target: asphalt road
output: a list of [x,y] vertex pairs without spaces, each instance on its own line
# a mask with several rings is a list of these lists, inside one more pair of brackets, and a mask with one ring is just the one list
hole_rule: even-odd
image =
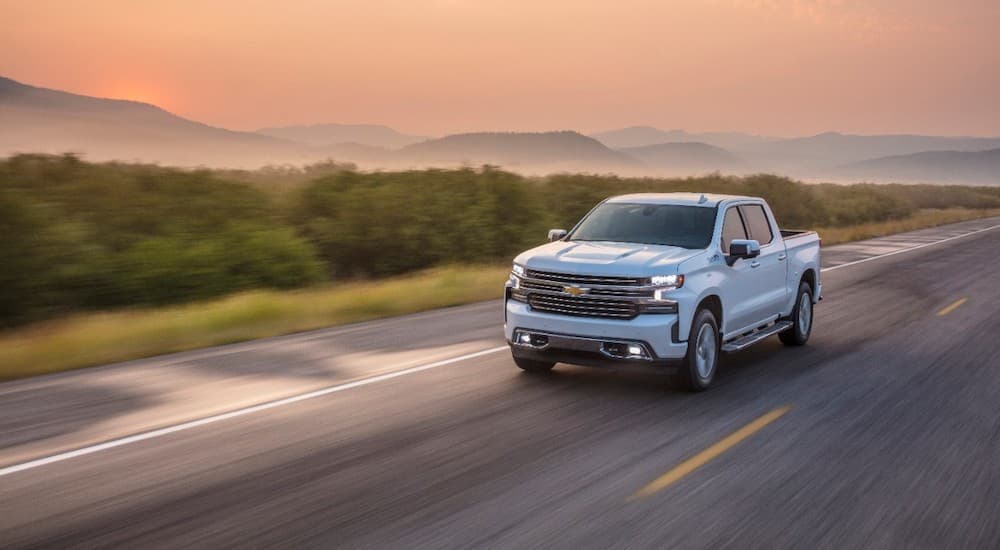
[[[501,349],[499,306],[489,303],[381,322],[0,385],[0,547],[238,547],[773,548],[1000,548],[1000,228],[860,263],[849,263],[991,225],[979,222],[829,250],[825,256],[824,293],[809,346],[785,349],[775,338],[724,360],[716,388],[701,395],[665,390],[659,378],[564,366],[545,377],[522,374]],[[178,390],[172,389],[168,369],[216,371],[216,379],[253,389],[281,379],[284,397],[294,396],[288,378],[308,380],[303,389],[320,392],[250,410],[249,390],[217,394],[213,413],[237,411],[229,416],[170,416],[176,423],[151,421]],[[196,410],[212,396],[189,394]],[[361,359],[341,369],[340,354]],[[87,381],[115,379],[105,387]],[[319,354],[325,345],[338,354]]]

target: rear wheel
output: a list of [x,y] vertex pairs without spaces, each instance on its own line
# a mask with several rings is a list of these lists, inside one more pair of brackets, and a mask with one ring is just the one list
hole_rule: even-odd
[[518,367],[527,372],[534,373],[542,373],[550,371],[554,367],[555,363],[521,358],[513,355],[513,360]]
[[720,341],[717,321],[712,313],[706,309],[696,312],[689,337],[687,353],[680,368],[679,378],[682,386],[691,391],[704,391],[709,388],[716,374],[720,355]]
[[810,286],[807,282],[802,282],[799,288],[795,304],[793,308],[792,314],[788,319],[792,321],[793,327],[778,334],[780,339],[786,346],[800,346],[805,344],[808,340],[811,333],[813,314],[813,308],[812,291]]

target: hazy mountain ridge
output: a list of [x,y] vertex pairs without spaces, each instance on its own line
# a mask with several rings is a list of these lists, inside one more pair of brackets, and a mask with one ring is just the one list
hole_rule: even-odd
[[689,175],[715,171],[732,173],[746,170],[749,166],[745,160],[723,148],[699,142],[672,142],[636,147],[621,148],[617,150],[636,158],[659,175]]
[[[875,181],[927,181],[936,180],[954,182],[1000,184],[1000,171],[993,171],[988,163],[978,162],[976,169],[950,165],[951,152],[980,152],[1000,148],[1000,137],[936,136],[903,134],[863,135],[828,132],[806,137],[775,138],[723,132],[696,134],[678,130],[667,131],[647,126],[636,126],[592,135],[606,144],[625,143],[641,143],[646,147],[653,146],[668,137],[672,141],[689,142],[700,141],[709,145],[724,148],[747,163],[746,170],[778,173],[806,179],[842,178],[846,177],[868,179]],[[873,162],[886,157],[915,155],[928,152],[917,160]],[[725,147],[711,140],[709,136],[724,136],[729,145]],[[947,163],[948,168],[937,169],[931,165],[936,160]],[[622,151],[641,157],[632,147],[617,147]],[[928,171],[923,174],[916,173],[921,165]],[[980,157],[969,156],[970,161]]]
[[398,153],[398,158],[419,163],[437,162],[454,163],[488,163],[511,167],[567,169],[577,166],[584,169],[639,168],[640,164],[632,157],[613,150],[596,140],[573,131],[556,131],[535,133],[491,132],[456,134],[415,144],[402,148]]
[[665,143],[692,142],[698,142],[726,149],[737,147],[753,143],[762,143],[776,139],[763,136],[737,132],[715,132],[691,133],[681,129],[664,130],[649,126],[632,126],[624,128],[596,133],[589,136],[612,148],[620,149],[655,145]]
[[[0,133],[0,156],[19,152],[78,153],[91,160],[117,160],[154,162],[184,166],[257,167],[268,164],[302,164],[330,158],[358,163],[367,168],[389,167],[396,168],[431,166],[441,164],[498,164],[521,170],[595,170],[639,168],[638,162],[576,132],[460,134],[413,143],[397,149],[353,141],[317,146],[253,132],[240,132],[214,127],[177,116],[153,105],[134,101],[99,98],[31,86],[0,77],[0,113],[3,123]],[[321,141],[335,129],[358,133],[406,140],[421,139],[417,136],[407,136],[389,128],[372,125],[317,125]]]
[[278,127],[269,127],[258,129],[256,133],[302,143],[313,146],[319,147],[349,143],[379,147],[387,149],[395,149],[430,139],[424,136],[407,135],[385,125],[324,123],[312,125],[297,125]]
[[753,159],[755,163],[795,172],[824,172],[829,168],[887,156],[911,154],[934,151],[979,151],[1000,148],[1000,137],[962,137],[907,135],[861,135],[827,132],[813,136],[784,139],[770,142],[748,145],[737,152]]
[[1000,175],[1000,148],[982,151],[932,151],[901,155],[895,155],[866,160],[841,166],[834,170],[835,177],[890,179],[894,181],[929,183],[934,182],[996,184]]
[[301,162],[318,160],[318,155],[297,144],[272,137],[214,127],[172,114],[154,105],[135,101],[98,98],[31,86],[0,77],[0,117],[4,121],[0,138],[0,155],[21,152],[79,152],[94,160],[136,160],[182,165],[257,166],[271,162]]
[[854,135],[831,132],[800,138],[774,138],[736,132],[693,133],[642,126],[602,132],[589,137],[573,131],[522,133],[485,132],[456,134],[434,139],[406,135],[386,126],[331,124],[260,129],[260,133],[233,131],[189,120],[147,103],[93,97],[26,85],[0,76],[0,156],[19,152],[80,153],[87,159],[154,162],[181,166],[258,167],[269,164],[305,164],[327,159],[355,163],[365,169],[492,164],[527,173],[566,171],[615,172],[625,175],[686,175],[716,171],[731,173],[770,172],[812,180],[935,181],[1000,184],[1000,170],[994,162],[995,150],[1000,149],[1000,137],[956,137],[909,135]]

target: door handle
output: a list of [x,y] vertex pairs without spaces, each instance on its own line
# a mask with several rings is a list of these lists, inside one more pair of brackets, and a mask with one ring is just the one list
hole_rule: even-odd
[[782,253],[778,255],[777,259],[780,261],[781,261],[785,260],[787,256],[785,253]]
[[750,267],[752,268],[756,268],[760,266],[760,262],[756,260],[755,260],[750,263]]

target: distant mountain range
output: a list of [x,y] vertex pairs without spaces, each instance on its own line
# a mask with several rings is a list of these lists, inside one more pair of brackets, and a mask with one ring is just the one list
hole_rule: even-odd
[[303,162],[322,158],[298,144],[254,133],[232,131],[207,125],[179,117],[151,104],[132,101],[97,98],[30,86],[0,76],[0,155],[22,152],[46,152],[50,153],[79,152],[94,160],[129,160],[151,161],[188,166],[194,165],[257,166],[270,162]]
[[619,151],[640,161],[644,166],[666,175],[689,175],[715,171],[730,173],[746,171],[749,165],[745,160],[723,148],[699,142],[679,142],[621,148]]
[[671,130],[664,130],[648,126],[633,126],[625,128],[592,134],[590,136],[610,147],[621,149],[668,143],[691,142],[698,142],[722,148],[736,149],[750,144],[766,142],[777,139],[736,132],[718,132],[690,133],[686,131],[677,129]]
[[734,132],[691,133],[683,130],[664,130],[648,126],[635,126],[586,136],[576,132],[506,133],[487,132],[450,135],[434,139],[404,134],[386,126],[333,124],[264,128],[256,132],[232,131],[185,119],[148,103],[91,97],[27,85],[0,76],[0,157],[20,152],[79,153],[89,159],[155,162],[184,166],[257,167],[268,164],[302,164],[327,159],[356,163],[365,169],[493,164],[530,174],[563,171],[613,172],[624,175],[695,175],[716,171],[733,174],[772,172],[805,179],[831,181],[928,182],[1000,184],[1000,138],[907,135],[850,135],[830,132],[808,137],[779,138]]
[[[854,135],[829,132],[813,136],[776,140],[752,144],[736,149],[737,154],[753,159],[758,166],[768,166],[795,174],[828,174],[834,167],[888,156],[905,155],[933,151],[981,151],[1000,147],[1000,138],[923,136],[919,135]],[[1000,179],[1000,173],[995,178]]]
[[931,182],[995,184],[1000,182],[1000,148],[983,151],[935,151],[889,156],[848,164],[837,168],[834,173],[844,178],[855,180],[860,179],[917,181]]
[[398,151],[399,158],[420,164],[442,162],[451,164],[458,163],[474,164],[486,162],[515,169],[586,170],[638,169],[642,166],[633,158],[623,153],[612,150],[594,139],[572,131],[537,133],[472,133],[452,135],[407,146]]
[[258,129],[257,133],[269,136],[302,143],[313,146],[321,147],[347,143],[351,143],[389,149],[394,149],[427,140],[428,137],[403,134],[389,127],[380,125],[352,124],[341,124],[329,123],[323,124],[265,128]]
[[[955,154],[985,152],[1000,148],[1000,137],[963,137],[908,135],[855,135],[829,132],[807,137],[780,138],[725,132],[691,133],[681,130],[663,130],[646,126],[635,126],[591,135],[607,145],[637,158],[656,171],[688,170],[693,173],[715,170],[735,173],[758,172],[774,172],[811,180],[901,182],[929,182],[940,181],[982,184],[1000,184],[1000,172],[987,160],[991,154]],[[677,146],[683,143],[691,144],[690,148],[682,152]]]

